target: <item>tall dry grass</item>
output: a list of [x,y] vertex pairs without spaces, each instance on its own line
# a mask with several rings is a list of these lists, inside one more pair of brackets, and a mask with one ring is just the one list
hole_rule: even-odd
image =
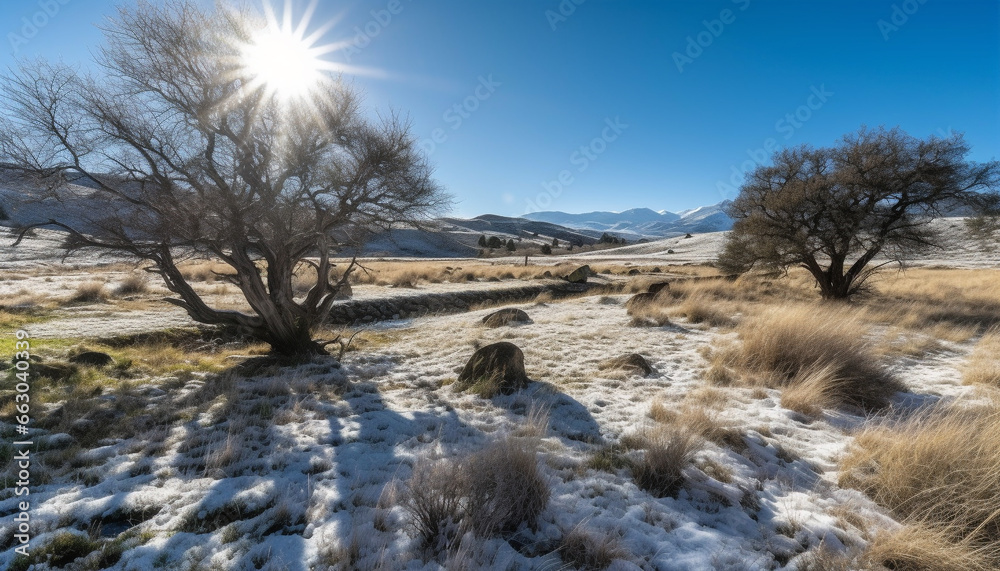
[[803,304],[780,307],[746,318],[738,328],[740,343],[711,355],[715,368],[734,372],[732,376],[746,383],[776,388],[794,388],[789,402],[797,400],[821,404],[851,405],[867,410],[885,407],[894,393],[906,387],[893,377],[870,350],[866,341],[867,327],[850,307],[837,304],[820,306]]
[[993,328],[981,337],[967,361],[963,367],[963,381],[967,384],[982,384],[1000,388],[1000,349],[1000,328]]
[[945,539],[945,543],[965,546],[965,550],[975,552],[978,560],[989,564],[994,569],[1000,567],[1000,445],[1000,408],[992,404],[973,408],[951,405],[924,410],[897,424],[884,423],[870,427],[858,435],[850,452],[842,462],[840,485],[859,489],[907,523],[918,523],[928,528],[927,532]]

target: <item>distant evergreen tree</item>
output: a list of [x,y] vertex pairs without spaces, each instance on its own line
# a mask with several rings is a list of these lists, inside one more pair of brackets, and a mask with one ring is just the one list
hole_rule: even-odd
[[557,238],[553,238],[552,245],[553,248],[559,247],[559,242]]
[[488,239],[487,244],[487,248],[495,249],[503,247],[504,245],[503,241],[497,236],[493,236]]
[[506,244],[506,250],[512,252],[516,250],[515,242],[511,239],[509,239]]
[[547,255],[548,255],[552,254],[552,250],[550,245],[544,243],[541,247],[541,253]]
[[485,235],[481,235],[478,240],[478,246],[483,248],[487,247],[487,240]]

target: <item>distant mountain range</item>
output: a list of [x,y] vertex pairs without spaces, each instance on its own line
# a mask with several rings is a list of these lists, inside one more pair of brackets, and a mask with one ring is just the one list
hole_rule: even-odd
[[546,211],[528,214],[522,217],[530,220],[555,224],[582,231],[607,232],[630,240],[664,238],[690,233],[698,233],[722,231],[731,229],[733,221],[724,211],[731,201],[724,201],[717,204],[679,212],[657,211],[647,208],[639,208],[618,212],[601,211],[578,214],[572,214],[556,211]]

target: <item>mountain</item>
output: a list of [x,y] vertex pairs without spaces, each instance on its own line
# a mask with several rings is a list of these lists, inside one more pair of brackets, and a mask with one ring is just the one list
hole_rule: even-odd
[[527,214],[522,217],[534,221],[552,223],[582,231],[607,232],[632,240],[644,238],[650,239],[668,237],[689,233],[698,233],[730,230],[733,220],[723,211],[730,201],[724,201],[717,204],[678,212],[656,211],[646,208],[639,208],[618,212],[601,211],[578,214],[572,214],[555,211],[549,211]]

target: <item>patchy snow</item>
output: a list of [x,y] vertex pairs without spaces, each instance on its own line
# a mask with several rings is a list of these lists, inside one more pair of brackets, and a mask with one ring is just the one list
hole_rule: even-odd
[[[522,305],[532,323],[490,330],[479,324],[487,310],[382,324],[373,329],[393,340],[384,347],[349,354],[342,364],[323,360],[221,387],[207,375],[149,398],[151,410],[171,403],[179,412],[176,421],[156,423],[137,439],[107,441],[76,459],[84,466],[32,490],[34,541],[39,546],[59,530],[86,530],[97,520],[114,532],[137,524],[116,569],[219,567],[225,568],[310,569],[330,564],[337,556],[333,547],[356,547],[355,568],[439,569],[440,561],[423,559],[400,506],[380,506],[379,499],[394,480],[406,481],[416,459],[434,454],[448,457],[480,449],[486,442],[518,430],[534,406],[549,409],[549,427],[538,443],[542,468],[553,493],[536,530],[520,529],[513,543],[497,539],[469,543],[465,568],[559,569],[559,555],[535,547],[549,545],[576,527],[615,537],[627,553],[614,569],[700,570],[723,569],[796,569],[796,555],[819,545],[863,544],[862,533],[837,515],[849,511],[893,525],[863,494],[837,487],[837,462],[863,418],[835,411],[814,422],[779,406],[779,392],[720,387],[726,397],[707,407],[718,420],[742,433],[742,451],[706,442],[685,472],[686,484],[676,498],[656,498],[636,486],[627,470],[598,471],[584,465],[590,454],[653,422],[646,416],[654,398],[675,410],[704,392],[702,348],[732,337],[704,327],[682,324],[656,328],[630,328],[621,296],[580,298],[560,303]],[[510,340],[523,349],[531,386],[521,393],[489,400],[454,392],[449,384],[478,344]],[[923,359],[898,359],[893,367],[915,392],[898,398],[900,407],[927,398],[956,398],[969,390],[959,384],[957,370],[969,346],[951,345]],[[615,376],[597,369],[600,360],[630,352],[643,354],[656,371],[648,378]],[[0,513],[12,514],[17,499],[6,493],[0,501]],[[12,549],[0,554],[0,566],[11,562]],[[725,477],[706,467],[722,466]]]

